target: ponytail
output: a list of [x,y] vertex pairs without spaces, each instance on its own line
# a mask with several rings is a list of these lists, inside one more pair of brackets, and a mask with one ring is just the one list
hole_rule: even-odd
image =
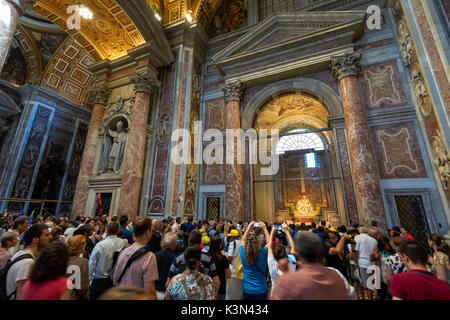
[[430,236],[430,240],[436,244],[436,247],[437,251],[441,252],[447,255],[448,257],[450,249],[448,244],[445,240],[445,239],[442,235],[438,234],[435,233]]

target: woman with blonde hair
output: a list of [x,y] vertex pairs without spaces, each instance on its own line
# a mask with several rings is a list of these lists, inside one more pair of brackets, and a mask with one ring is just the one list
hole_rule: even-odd
[[[244,300],[267,300],[268,296],[268,289],[266,272],[267,268],[269,236],[265,223],[257,223],[253,221],[249,225],[242,239],[242,245],[240,248],[240,254],[243,271],[243,292]],[[266,245],[263,244],[257,235],[259,230],[262,230],[265,239]]]
[[68,265],[67,272],[67,276],[72,282],[74,286],[72,290],[71,299],[74,300],[89,300],[89,280],[88,276],[89,272],[89,265],[88,260],[84,257],[85,255],[86,237],[82,235],[76,235],[69,239],[69,240],[66,244],[69,255]]

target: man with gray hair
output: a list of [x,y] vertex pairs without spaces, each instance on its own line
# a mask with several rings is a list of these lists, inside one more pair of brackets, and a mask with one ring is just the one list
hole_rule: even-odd
[[271,297],[272,300],[347,300],[348,298],[346,286],[344,281],[338,273],[334,270],[324,267],[322,263],[323,253],[323,247],[318,236],[312,232],[304,231],[300,231],[296,234],[295,241],[295,249],[298,263],[300,267],[296,272],[285,273],[280,277],[278,277]]
[[159,279],[155,283],[157,294],[158,300],[164,300],[165,290],[166,290],[165,286],[170,268],[173,261],[178,256],[177,251],[177,246],[178,238],[177,234],[173,232],[169,232],[164,235],[164,249],[156,253],[157,264]]
[[371,265],[370,256],[372,252],[377,245],[377,240],[369,235],[369,229],[364,226],[359,227],[360,235],[356,236],[355,239],[356,246],[355,247],[355,253],[357,265],[356,266],[359,270],[362,283],[361,283],[363,290],[363,294],[366,294],[369,300],[376,299],[373,296],[373,291],[368,289],[368,280],[369,276],[368,271],[369,266]]

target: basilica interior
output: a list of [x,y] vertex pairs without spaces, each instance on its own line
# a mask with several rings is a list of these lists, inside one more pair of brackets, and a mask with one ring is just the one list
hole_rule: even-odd
[[[450,223],[449,199],[450,77],[450,4],[442,0],[56,0],[0,0],[0,211],[15,214],[47,214],[72,217],[97,215],[99,198],[103,211],[111,215],[146,216],[157,218],[193,216],[196,220],[225,218],[237,221],[273,221],[276,215],[297,223],[325,220],[334,225],[377,222],[381,227],[404,226],[417,238],[425,241],[431,233],[447,234]],[[247,152],[244,163],[174,162],[173,158],[179,144],[183,152],[194,154],[193,140],[196,124],[200,124],[200,133],[215,129],[221,138],[216,145],[225,145],[227,129],[257,132],[260,141],[263,130],[280,133],[274,150],[280,167],[274,175],[263,175],[261,169],[268,165],[259,159],[251,164]],[[172,136],[177,129],[187,129],[188,137],[178,140]],[[241,140],[243,151],[250,149],[250,141],[247,137]],[[209,147],[204,138],[200,149]]]

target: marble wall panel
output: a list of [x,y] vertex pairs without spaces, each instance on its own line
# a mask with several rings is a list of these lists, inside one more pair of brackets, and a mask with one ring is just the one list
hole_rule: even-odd
[[404,88],[403,88],[401,79],[396,62],[392,60],[364,67],[363,66],[361,79],[362,83],[362,89],[366,107],[369,110],[387,108],[406,104],[407,102]]
[[414,123],[410,122],[395,124],[389,124],[371,127],[371,134],[381,178],[386,179],[415,178],[426,178],[427,174],[422,156],[415,129]]
[[211,100],[205,102],[205,123],[204,127],[205,131],[209,129],[217,129],[222,131],[226,129],[225,120],[226,122],[225,115],[225,102],[223,98]]

